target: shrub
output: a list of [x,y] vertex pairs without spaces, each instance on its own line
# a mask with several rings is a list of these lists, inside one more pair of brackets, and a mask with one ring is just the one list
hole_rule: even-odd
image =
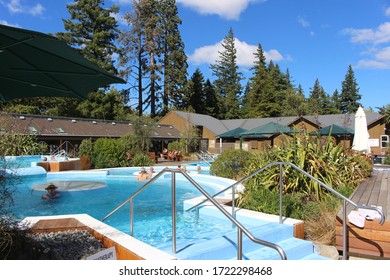
[[90,157],[92,156],[93,152],[93,143],[91,139],[83,139],[79,147],[79,151],[78,153],[79,157],[83,156],[84,155]]
[[168,145],[168,150],[173,151],[180,151],[182,155],[183,154],[185,153],[185,143],[183,142],[177,141],[173,141],[175,142],[170,142]]
[[147,155],[143,153],[137,153],[131,160],[131,165],[134,166],[150,166],[154,164],[152,159]]
[[[265,188],[261,188],[254,191],[246,191],[243,197],[240,198],[239,203],[240,207],[256,211],[270,214],[279,215],[280,211],[280,197],[279,193]],[[302,213],[304,206],[304,195],[299,193],[292,193],[288,194],[284,194],[282,197],[282,206],[283,216],[285,216],[297,219],[302,219]]]
[[250,159],[252,154],[243,150],[227,150],[222,152],[212,164],[210,168],[210,173],[222,177],[235,179],[239,179],[243,177],[245,173],[245,167]]
[[93,145],[93,156],[91,160],[95,168],[108,168],[124,166],[126,165],[126,151],[125,147],[123,143],[120,139],[100,138],[95,141]]

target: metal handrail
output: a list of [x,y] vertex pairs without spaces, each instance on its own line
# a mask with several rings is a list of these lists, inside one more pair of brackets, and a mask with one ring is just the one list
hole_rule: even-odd
[[[51,154],[56,155],[62,152],[63,150],[67,155],[69,151],[68,152],[69,148],[68,145],[70,145],[73,149],[74,150],[76,149],[74,145],[70,142],[69,141],[65,141],[60,145],[59,145],[55,150],[51,152]],[[62,148],[65,144],[65,148],[66,149]]]
[[172,250],[173,254],[176,254],[176,181],[176,173],[180,173],[202,193],[212,204],[234,224],[237,228],[237,259],[240,260],[242,259],[242,233],[244,233],[248,238],[254,242],[271,248],[276,250],[280,255],[282,260],[287,260],[287,256],[285,252],[279,245],[259,239],[253,236],[248,229],[239,222],[228,212],[213,198],[191,177],[186,173],[181,170],[176,170],[165,168],[157,174],[149,181],[102,219],[101,221],[103,221],[112,215],[116,212],[127,203],[130,202],[130,234],[133,235],[133,199],[155,181],[165,173],[169,171],[172,175],[172,245]]
[[[280,205],[279,214],[279,223],[283,223],[282,208],[282,193],[283,195],[282,169],[283,165],[289,165],[306,176],[313,180],[326,189],[338,197],[343,200],[343,259],[347,259],[347,255],[346,246],[347,242],[346,238],[347,234],[346,219],[346,209],[347,203],[352,204],[356,208],[373,210],[379,213],[381,217],[380,224],[383,224],[385,220],[385,216],[381,209],[373,206],[361,205],[358,204],[349,199],[319,180],[300,168],[294,164],[290,162],[272,162],[254,172],[240,180],[211,196],[213,198],[218,195],[232,188],[233,199],[232,200],[232,213],[235,213],[234,195],[235,191],[235,186],[242,183],[248,179],[256,175],[271,166],[275,165],[279,165],[280,174],[279,179],[279,207]],[[208,201],[208,199],[206,199],[186,210],[188,211],[197,208],[204,203]]]

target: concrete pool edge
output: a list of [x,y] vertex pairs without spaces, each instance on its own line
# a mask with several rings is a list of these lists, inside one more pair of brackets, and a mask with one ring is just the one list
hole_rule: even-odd
[[[27,217],[20,222],[28,225],[33,229],[36,224],[40,221],[57,220],[73,218],[85,226],[87,230],[103,243],[103,245],[107,248],[115,246],[117,258],[119,260],[176,260],[176,257],[151,246],[100,221],[86,214],[76,214],[72,215],[41,216]],[[68,229],[60,228],[64,231]]]
[[[272,222],[279,222],[280,217],[277,215],[264,213],[246,209],[235,207],[235,214],[237,218],[240,218],[240,220],[258,220]],[[284,224],[291,225],[293,228],[294,237],[304,239],[304,222],[305,221],[282,216],[282,223]],[[201,216],[202,215],[214,217],[218,218],[222,218],[225,216],[210,202],[205,202],[200,208],[199,212]],[[194,206],[203,201],[206,197],[200,196],[184,201],[184,211]],[[222,196],[224,195],[216,197],[216,200],[220,202],[220,204],[228,213],[232,213],[233,208],[225,202],[231,202],[231,199],[225,200],[231,196]]]

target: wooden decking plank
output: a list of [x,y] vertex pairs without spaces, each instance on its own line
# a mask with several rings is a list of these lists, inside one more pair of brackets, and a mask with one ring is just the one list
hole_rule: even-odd
[[380,194],[379,192],[378,198],[377,205],[382,207],[383,212],[385,215],[386,217],[388,199],[389,187],[388,172],[384,173],[386,174],[383,174],[381,181]]
[[[354,201],[357,202],[359,204],[369,205],[369,200],[371,196],[371,194],[373,190],[375,183],[377,180],[377,175],[373,177],[371,177],[372,179],[369,185],[368,183],[367,185],[363,190],[362,196],[361,196],[359,201]],[[359,186],[358,188],[363,188]]]
[[34,232],[41,231],[48,232],[52,231],[72,229],[79,229],[87,227],[76,219],[72,218],[65,218],[63,219],[54,219],[40,220],[32,227],[32,231],[36,231]]
[[378,172],[376,179],[373,185],[373,187],[371,191],[367,205],[373,205],[377,206],[378,204],[379,197],[382,181],[383,176],[383,172]]

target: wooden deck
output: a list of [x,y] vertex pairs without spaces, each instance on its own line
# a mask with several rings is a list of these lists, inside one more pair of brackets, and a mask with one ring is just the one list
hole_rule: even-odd
[[[366,219],[363,228],[355,226],[347,221],[347,250],[350,255],[364,256],[373,258],[386,259],[390,259],[390,167],[386,168],[374,170],[372,176],[363,181],[351,196],[350,199],[354,202],[358,204],[381,206],[385,217],[385,222],[382,226],[378,220],[370,221]],[[337,214],[336,227],[336,246],[338,250],[342,251],[342,219],[343,215],[342,210]],[[347,204],[347,215],[354,209],[353,205]]]

